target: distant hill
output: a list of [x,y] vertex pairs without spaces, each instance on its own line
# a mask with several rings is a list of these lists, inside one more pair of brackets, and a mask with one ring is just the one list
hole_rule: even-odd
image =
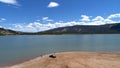
[[115,23],[117,24],[113,24],[99,25],[80,25],[70,26],[57,28],[45,31],[39,32],[36,34],[120,34],[120,23]]
[[0,35],[17,35],[21,33],[19,32],[7,29],[1,28],[0,29]]
[[0,28],[0,35],[36,35],[36,33],[28,32],[26,32],[16,31],[8,29]]
[[45,31],[33,33],[22,32],[10,30],[8,29],[0,28],[0,35],[38,35],[53,34],[120,34],[120,23],[115,23],[117,24],[111,24],[101,25],[95,26],[97,25],[77,25],[73,26],[61,27],[53,29],[52,29]]

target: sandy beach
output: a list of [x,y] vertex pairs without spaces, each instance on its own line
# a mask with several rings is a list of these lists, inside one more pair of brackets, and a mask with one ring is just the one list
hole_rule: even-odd
[[8,67],[0,67],[1,68],[120,68],[120,53],[101,53],[85,52],[63,52],[61,53],[56,53],[56,58],[50,58],[49,55],[46,55],[38,57],[34,59],[32,59],[28,61],[26,61],[22,63]]

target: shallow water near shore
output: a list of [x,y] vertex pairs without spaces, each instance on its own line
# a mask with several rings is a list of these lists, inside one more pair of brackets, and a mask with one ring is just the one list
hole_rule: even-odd
[[78,51],[82,51],[86,52],[84,51],[91,52],[120,52],[120,34],[87,34],[85,35],[42,35],[38,36],[40,35],[22,36],[0,36],[0,65],[3,65],[12,63],[20,61],[26,59],[31,58],[45,54],[47,54],[55,52],[61,52]]

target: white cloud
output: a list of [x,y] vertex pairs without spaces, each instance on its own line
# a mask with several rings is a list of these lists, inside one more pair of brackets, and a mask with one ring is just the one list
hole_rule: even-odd
[[[112,14],[107,17],[104,21],[107,23],[120,23],[120,13],[115,13],[117,14]],[[116,20],[115,21],[115,19],[116,19]]]
[[104,18],[102,16],[98,16],[93,19],[91,20],[94,21],[104,21]]
[[0,22],[2,22],[6,20],[5,18],[0,18]]
[[115,21],[110,19],[105,19],[104,22],[106,24],[116,23],[120,23],[119,21]]
[[42,20],[45,21],[52,22],[54,20],[50,19],[48,18],[50,17],[43,17]]
[[104,20],[105,20],[102,16],[98,16],[94,18],[90,21],[92,22],[89,22],[89,25],[101,25],[105,24]]
[[87,22],[91,20],[89,19],[90,17],[86,15],[81,15],[82,18],[81,21],[84,21]]
[[58,7],[60,5],[56,2],[50,2],[47,7],[49,8]]
[[108,15],[108,19],[115,18],[120,18],[120,13],[116,13],[118,14],[111,14],[109,17]]
[[15,0],[0,0],[0,2],[10,4],[14,5],[18,5],[17,1]]

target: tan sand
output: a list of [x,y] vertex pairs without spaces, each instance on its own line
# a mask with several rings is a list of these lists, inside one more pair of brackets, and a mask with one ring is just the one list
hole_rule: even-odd
[[46,55],[41,57],[41,56],[36,58],[29,61],[27,61],[23,63],[9,67],[7,68],[120,68],[120,53],[96,53],[80,52],[65,52],[61,53],[57,53],[56,56],[58,57],[54,58],[50,58],[49,55]]

